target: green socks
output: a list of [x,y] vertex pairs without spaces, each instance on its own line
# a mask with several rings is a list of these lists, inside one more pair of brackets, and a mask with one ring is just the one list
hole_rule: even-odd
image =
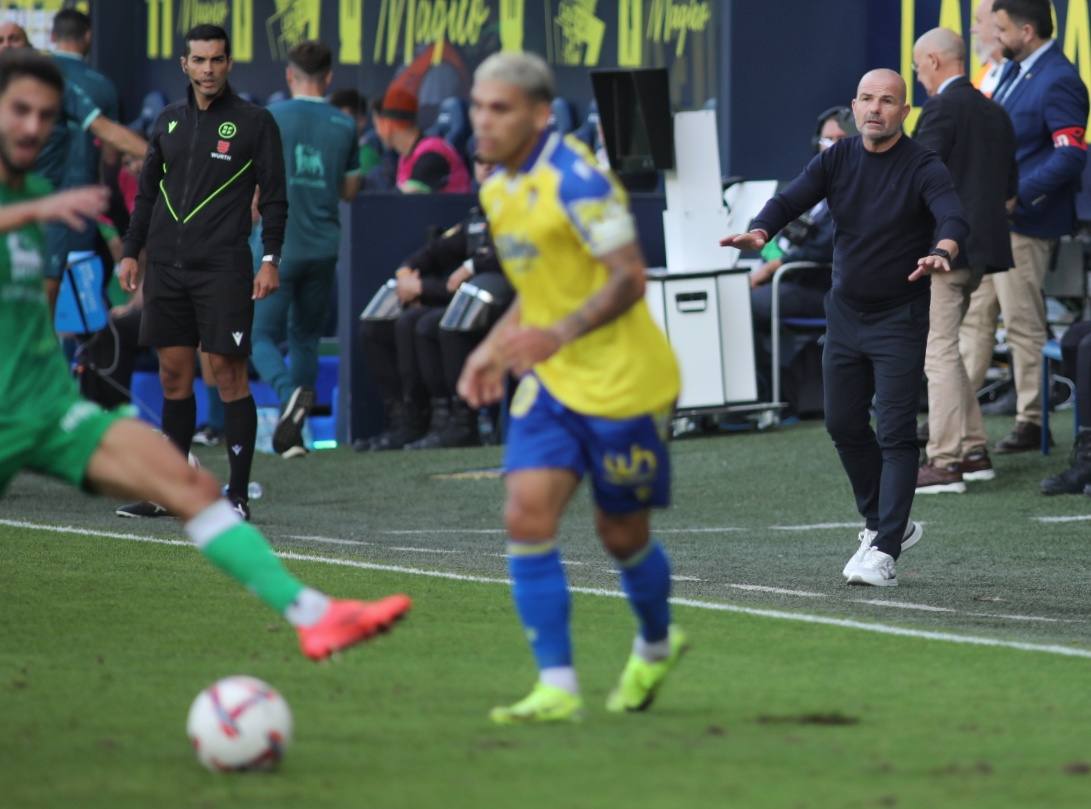
[[184,525],[186,532],[209,561],[252,591],[265,603],[283,615],[305,589],[303,584],[288,572],[259,531],[247,522],[243,521],[226,500],[219,500]]

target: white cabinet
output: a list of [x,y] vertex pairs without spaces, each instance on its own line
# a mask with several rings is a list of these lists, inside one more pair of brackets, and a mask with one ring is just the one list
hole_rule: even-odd
[[757,396],[752,337],[748,273],[741,269],[680,273],[668,273],[658,270],[649,271],[646,298],[655,320],[664,330],[680,364],[682,384],[678,410],[713,408],[756,401]]

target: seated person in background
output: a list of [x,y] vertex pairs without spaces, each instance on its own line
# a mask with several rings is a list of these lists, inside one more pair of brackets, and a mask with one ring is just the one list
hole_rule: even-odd
[[430,423],[429,392],[425,386],[418,355],[415,336],[418,322],[426,316],[441,317],[452,296],[447,290],[447,276],[452,268],[439,265],[430,258],[429,245],[408,258],[394,275],[394,289],[400,308],[389,317],[378,319],[363,318],[360,322],[361,337],[367,362],[383,400],[384,430],[375,438],[358,440],[353,447],[359,451],[381,451],[399,449],[425,436]]
[[[475,206],[464,220],[427,245],[413,260],[425,275],[447,275],[446,290],[454,296],[464,282],[470,281],[480,288],[487,285],[494,299],[486,317],[475,318],[473,324],[460,324],[459,328],[445,328],[440,325],[448,311],[429,311],[416,322],[415,343],[423,379],[431,400],[431,420],[428,431],[422,438],[406,445],[406,449],[423,449],[474,446],[479,444],[478,413],[456,395],[457,382],[466,359],[501,315],[514,294],[502,271],[483,213]],[[487,179],[492,167],[474,159],[475,180],[479,185]],[[484,275],[489,277],[487,284],[481,280]],[[433,270],[422,269],[430,264]]]
[[1041,481],[1040,488],[1044,495],[1089,493],[1086,489],[1091,482],[1091,321],[1081,321],[1071,325],[1061,338],[1061,345],[1064,373],[1076,383],[1076,418],[1079,426],[1070,460],[1070,466],[1057,474]]
[[384,145],[399,155],[396,177],[396,188],[403,193],[468,193],[471,189],[471,177],[463,159],[445,139],[434,136],[424,136],[417,121],[418,101],[417,96],[398,83],[393,83],[384,97],[381,109],[376,111],[376,127]]
[[[364,179],[362,190],[371,191],[394,191],[398,154],[385,147],[370,119],[367,100],[355,89],[348,88],[333,92],[330,97],[330,104],[344,112],[355,120],[361,175]],[[373,109],[381,109],[381,98],[378,104],[373,104]]]
[[[750,275],[752,314],[757,371],[762,398],[769,397],[770,338],[773,276],[782,265],[792,262],[804,261],[828,264],[832,262],[834,226],[827,204],[824,199],[802,217],[782,231],[781,238],[769,245],[777,244],[776,255],[762,254],[768,260]],[[779,286],[780,317],[824,318],[824,298],[831,285],[830,267],[810,270],[800,270],[790,275]],[[834,107],[823,112],[817,119],[813,145],[819,154],[840,140],[857,134],[851,111],[848,107]]]

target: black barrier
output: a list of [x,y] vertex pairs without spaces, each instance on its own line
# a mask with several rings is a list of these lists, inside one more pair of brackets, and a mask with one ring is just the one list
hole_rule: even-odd
[[[431,235],[460,221],[476,201],[473,195],[431,195],[371,194],[360,196],[350,204],[342,204],[342,238],[338,269],[338,333],[340,356],[337,438],[341,443],[376,434],[381,430],[382,416],[381,399],[371,379],[358,334],[358,316],[379,286],[392,276],[403,260],[418,248]],[[648,266],[662,266],[665,262],[662,216],[666,201],[662,195],[640,194],[632,196],[632,206]]]

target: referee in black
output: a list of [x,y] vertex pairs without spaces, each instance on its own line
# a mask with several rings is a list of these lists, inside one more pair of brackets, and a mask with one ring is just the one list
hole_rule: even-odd
[[[775,233],[826,197],[835,227],[832,289],[826,299],[827,329],[823,360],[826,424],[852,486],[858,510],[866,520],[859,547],[843,571],[848,583],[896,587],[895,559],[921,538],[921,526],[909,519],[917,478],[918,455],[916,421],[929,325],[930,272],[949,272],[969,229],[951,178],[941,159],[903,134],[902,126],[908,114],[905,82],[894,70],[870,70],[861,78],[852,107],[860,136],[842,140],[812,160],[801,175],[766,204],[747,233],[726,237],[721,245],[759,250]],[[869,410],[874,399],[876,430],[871,430]]]
[[[229,497],[242,516],[249,518],[247,492],[257,430],[257,416],[247,377],[254,303],[277,289],[279,256],[285,230],[287,207],[281,138],[275,121],[267,111],[234,95],[226,79],[232,66],[228,34],[220,27],[200,24],[187,32],[181,66],[190,83],[186,99],[165,107],[153,128],[119,273],[123,288],[134,292],[140,285],[139,253],[146,251],[147,276],[143,284],[144,306],[140,334],[141,343],[157,350],[164,397],[161,429],[186,454],[195,431],[196,407],[193,391],[196,347],[208,353],[225,412],[225,441],[230,467]],[[251,199],[259,186],[264,254],[259,272],[254,275],[248,241],[251,228]],[[155,504],[139,503],[117,510],[120,516],[160,516],[166,512]]]

